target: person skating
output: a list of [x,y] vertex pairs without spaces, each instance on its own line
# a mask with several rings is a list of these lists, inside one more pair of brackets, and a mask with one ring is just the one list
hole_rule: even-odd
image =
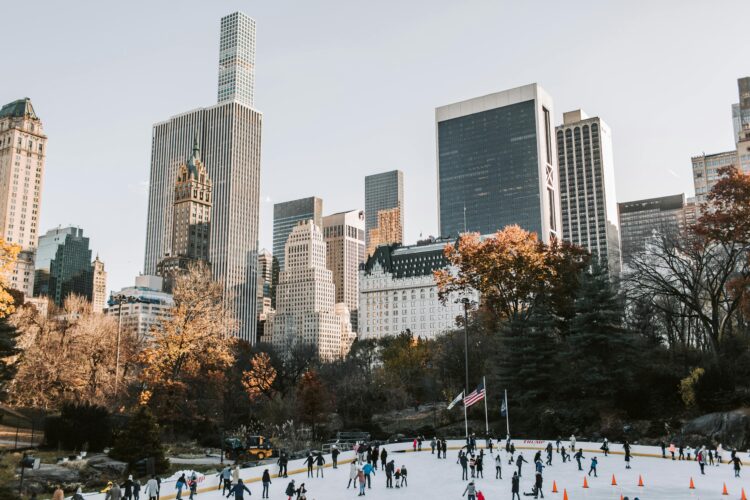
[[[148,480],[144,488],[144,496],[149,500],[157,500],[159,491],[159,486],[155,475],[150,479]],[[222,495],[224,495],[224,491],[222,491]]]
[[631,469],[630,463],[631,457],[631,447],[627,439],[623,445],[625,456],[626,469]]
[[305,487],[305,483],[301,483],[300,487],[296,489],[297,500],[306,500],[306,495],[307,491]]
[[416,452],[417,450],[418,440],[419,439],[415,438],[413,440],[413,451]]
[[363,466],[363,471],[365,475],[366,480],[368,489],[371,488],[371,475],[374,475],[376,469],[372,466],[373,465],[368,463]]
[[740,474],[742,465],[743,465],[739,457],[735,455],[731,460],[731,461],[733,465],[734,473],[734,477],[736,478],[740,478]]
[[84,500],[84,498],[82,492],[82,488],[79,486],[76,491],[74,495],[71,498],[71,500]]
[[357,478],[359,482],[359,492],[358,496],[365,496],[365,490],[366,480],[365,475],[361,467],[358,470],[358,474]]
[[671,455],[671,459],[673,460],[677,459],[675,457],[676,448],[674,444],[675,443],[670,443],[669,447],[669,451]]
[[381,468],[385,469],[386,463],[388,462],[386,462],[388,454],[385,448],[384,447],[380,454],[381,466]]
[[401,470],[400,468],[401,478],[401,487],[406,487],[408,486],[407,477],[407,469],[405,465],[402,465]]
[[457,462],[461,465],[462,469],[462,480],[468,480],[468,460],[465,453],[463,451],[459,451],[459,454]]
[[357,490],[357,486],[358,470],[357,465],[355,460],[350,463],[349,480],[347,487],[348,490],[350,486],[355,490]]
[[313,468],[315,461],[315,457],[311,454],[313,453],[309,452],[307,457],[304,462],[307,466],[307,477],[309,478],[313,478]]
[[220,483],[222,487],[222,495],[225,495],[227,490],[231,488],[231,468],[227,465],[217,474],[220,479]]
[[510,445],[508,450],[509,454],[510,452],[509,465],[512,465],[514,460],[514,455],[516,450],[515,447],[513,443],[510,443]]
[[386,488],[393,488],[393,476],[395,472],[395,464],[392,459],[388,464],[387,463],[385,468],[386,478]]
[[686,453],[686,457],[687,461],[690,461],[691,459],[692,448],[689,446],[687,446],[685,451]]
[[295,481],[293,478],[288,484],[287,489],[286,487],[285,493],[288,497],[288,499],[286,500],[292,500],[292,498],[295,494],[296,490],[295,485]]
[[597,472],[598,459],[595,455],[591,460],[590,468],[588,472],[588,476],[591,476],[592,472],[594,475],[594,477],[598,477]]
[[244,500],[244,492],[247,492],[251,496],[251,492],[243,482],[240,478],[232,488],[226,498],[234,494],[235,500]]
[[542,451],[540,450],[536,452],[534,456],[533,461],[535,463],[539,461],[541,461],[541,457]]
[[553,446],[551,442],[548,442],[546,449],[547,454],[547,458],[546,465],[551,466],[552,464],[552,460]]
[[659,443],[661,450],[662,454],[662,458],[666,458],[666,445],[664,441],[663,440]]
[[377,470],[378,466],[378,460],[380,455],[380,451],[379,446],[376,445],[374,449],[373,448],[372,459],[372,463],[373,467]]
[[685,445],[681,444],[679,446],[679,451],[678,460],[684,460],[685,458],[684,450],[684,446]]
[[491,437],[489,435],[486,439],[486,446],[489,450],[490,454],[493,454],[493,441]]
[[473,479],[475,478],[476,464],[476,459],[472,454],[469,460],[469,466],[471,473],[471,478]]
[[468,500],[476,500],[476,487],[474,481],[471,481],[466,487],[462,495],[462,497],[466,495]]
[[502,479],[502,460],[499,453],[495,458],[496,479]]
[[190,494],[188,499],[193,500],[197,493],[197,487],[198,483],[196,475],[194,471],[190,478],[189,483],[189,488]]
[[570,448],[571,450],[575,450],[576,441],[576,437],[573,435],[571,435],[570,440]]
[[608,456],[609,450],[609,446],[608,439],[605,437],[602,445],[600,449],[604,452],[604,457]]
[[513,473],[512,482],[512,499],[510,500],[517,500],[515,499],[521,500],[520,493],[519,494],[520,488],[520,479],[516,471]]
[[401,472],[400,468],[396,468],[394,475],[395,481],[395,488],[400,488]]
[[[122,491],[117,483],[114,483],[110,489],[106,492],[105,496],[105,500],[122,500]],[[54,500],[54,494],[53,497]]]
[[[431,454],[434,455],[435,453],[436,443],[436,439],[433,437],[430,443],[431,449]],[[439,456],[438,457],[439,459]]]
[[424,437],[421,435],[419,435],[417,439],[417,451],[421,451],[422,447],[422,444],[424,440]]
[[563,464],[570,460],[570,457],[566,450],[565,446],[563,445],[561,445],[560,450],[562,461]]
[[556,452],[559,453],[560,449],[562,443],[561,438],[559,435],[556,441]]
[[721,464],[722,464],[723,447],[721,443],[717,446],[716,451],[717,452],[715,452],[717,464],[716,463],[717,466]]
[[528,461],[524,458],[523,453],[524,452],[520,452],[518,458],[517,456],[516,465],[518,469],[518,476],[522,478],[522,464],[524,463],[528,463]]
[[444,438],[442,441],[442,457],[443,459],[447,459],[447,442]]
[[272,483],[270,474],[268,470],[269,469],[265,469],[262,476],[262,498],[269,498],[269,487]]
[[286,452],[281,452],[278,461],[277,459],[277,464],[279,468],[278,476],[280,477],[287,478],[288,477],[287,473],[288,459]]
[[579,471],[583,471],[582,465],[581,464],[581,460],[584,459],[582,448],[575,453],[574,457],[576,460],[578,465],[578,469]]
[[709,448],[708,451],[708,464],[711,466],[715,465],[714,464],[714,454],[713,450]]
[[535,498],[539,498],[540,493],[542,498],[544,498],[542,490],[542,474],[538,471],[535,476],[535,481],[532,487],[532,491],[524,494],[524,496],[532,496]]
[[706,455],[705,447],[699,451],[698,452],[696,457],[698,462],[701,473],[701,475],[705,475]]
[[338,447],[334,444],[332,447],[331,453],[332,463],[332,467],[333,469],[337,469],[337,461],[340,451],[339,453]]
[[475,463],[476,471],[476,478],[480,478],[479,477],[483,478],[483,456],[481,453],[480,456],[476,459]]
[[178,479],[175,485],[175,489],[177,490],[176,499],[176,500],[180,500],[182,499],[181,494],[182,494],[182,490],[187,487],[187,480],[184,473]]
[[133,496],[133,486],[134,484],[132,475],[129,475],[127,480],[122,484],[121,483],[120,487],[123,491],[123,500],[131,500]]
[[322,452],[318,452],[315,458],[315,462],[317,466],[316,471],[316,477],[324,477],[323,471],[325,462],[326,462],[324,456],[323,458]]

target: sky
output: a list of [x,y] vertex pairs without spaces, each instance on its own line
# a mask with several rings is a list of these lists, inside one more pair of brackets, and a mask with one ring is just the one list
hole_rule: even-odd
[[733,149],[731,104],[737,101],[737,78],[750,75],[747,45],[748,0],[705,0],[522,2],[506,0],[384,0],[369,2],[347,0],[201,1],[130,0],[126,2],[27,0],[2,4],[3,64],[0,74],[0,103],[29,96],[49,136],[41,212],[41,232],[59,225],[80,225],[107,267],[110,291],[131,285],[144,264],[151,125],[168,117],[216,102],[219,22],[222,16],[240,9],[257,21],[255,106],[264,114],[262,145],[260,247],[272,248],[272,204],[313,195],[323,198],[324,214],[364,207],[364,175],[399,168],[405,173],[405,241],[437,233],[435,107],[537,81],[553,96],[556,125],[562,121],[562,112],[580,108],[607,121],[613,132],[617,202],[680,193],[693,194],[690,156]]

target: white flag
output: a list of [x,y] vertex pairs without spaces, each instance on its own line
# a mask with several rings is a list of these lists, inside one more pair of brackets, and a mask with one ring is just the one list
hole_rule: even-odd
[[447,407],[448,410],[452,409],[455,405],[462,401],[464,396],[464,392],[462,391]]

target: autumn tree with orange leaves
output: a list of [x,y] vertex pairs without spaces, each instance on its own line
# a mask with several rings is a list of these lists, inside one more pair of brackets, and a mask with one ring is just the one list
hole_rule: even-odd
[[232,347],[235,341],[233,336],[237,325],[227,308],[222,286],[212,279],[207,264],[196,263],[191,265],[187,271],[176,276],[173,290],[175,304],[169,316],[153,331],[150,343],[141,353],[140,358],[143,367],[140,376],[142,387],[140,402],[149,405],[154,413],[163,421],[172,422],[199,417],[212,420],[220,419],[225,373],[233,363]]
[[250,361],[250,369],[244,371],[242,377],[242,384],[247,394],[251,401],[255,401],[264,396],[269,398],[273,395],[272,387],[277,375],[277,370],[273,367],[269,354],[265,352],[261,352],[255,354]]
[[550,246],[539,240],[536,234],[527,231],[516,225],[512,225],[483,240],[478,233],[463,234],[455,244],[446,245],[444,254],[452,268],[434,271],[441,301],[445,302],[455,295],[465,294],[472,290],[480,292],[482,305],[496,320],[523,320],[528,318],[538,297],[546,293],[558,292],[556,299],[561,309],[566,308],[572,310],[571,299],[568,289],[574,289],[579,273],[588,261],[588,254],[583,250],[572,245],[553,242]]

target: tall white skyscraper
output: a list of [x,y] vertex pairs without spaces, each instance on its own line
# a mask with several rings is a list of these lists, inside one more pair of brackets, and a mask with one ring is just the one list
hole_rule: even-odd
[[36,114],[29,98],[23,98],[5,105],[0,110],[0,233],[7,242],[19,245],[22,249],[16,265],[6,277],[8,286],[23,292],[28,297],[33,296],[34,276],[34,258],[38,235],[42,185],[46,152],[47,137],[44,133],[41,120]]
[[276,313],[270,313],[267,323],[265,339],[282,352],[286,352],[297,344],[304,344],[314,346],[320,359],[331,360],[345,356],[354,340],[355,336],[351,330],[348,307],[342,303],[337,304],[335,300],[335,288],[332,272],[326,268],[326,246],[321,229],[310,220],[300,222],[294,228],[288,238],[285,246],[285,269],[280,273],[276,299]]
[[621,261],[611,133],[607,124],[597,117],[589,117],[580,109],[563,114],[563,123],[556,130],[559,173],[562,228],[563,239],[586,249],[599,259],[600,264],[608,268],[611,275],[619,275],[621,268]]
[[255,59],[256,41],[256,21],[242,12],[236,12],[222,18],[220,39],[218,101],[219,103],[236,101],[250,108],[254,107]]
[[365,213],[361,210],[346,211],[323,217],[322,224],[323,233],[326,246],[326,255],[327,267],[333,274],[333,279],[335,287],[335,302],[346,304],[350,312],[353,330],[357,332],[357,315],[359,296],[359,266],[365,262]]
[[[154,126],[152,136],[152,149],[144,274],[155,275],[158,262],[173,254],[172,225],[175,185],[178,168],[189,156],[196,138],[201,146],[201,158],[213,185],[213,193],[208,258],[214,279],[223,285],[227,301],[239,323],[239,336],[253,343],[256,339],[256,289],[257,285],[260,165],[262,114],[241,100],[229,99],[207,108],[201,108],[175,116]],[[238,52],[254,51],[254,40],[241,36],[236,43],[244,45]],[[241,25],[248,16],[236,13],[237,23]],[[222,74],[220,70],[220,90]]]

